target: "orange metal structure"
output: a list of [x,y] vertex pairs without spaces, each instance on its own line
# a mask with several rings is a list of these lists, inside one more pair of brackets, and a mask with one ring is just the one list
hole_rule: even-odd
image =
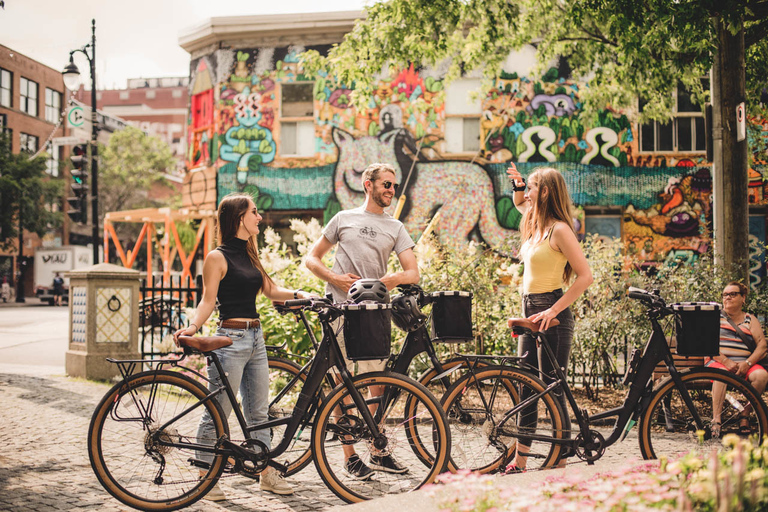
[[[111,238],[123,267],[132,268],[142,244],[146,237],[147,269],[147,285],[152,287],[153,275],[153,247],[158,224],[163,225],[164,235],[159,248],[163,269],[163,283],[169,283],[172,264],[177,254],[182,266],[181,283],[194,276],[191,267],[194,262],[194,256],[202,243],[204,257],[213,247],[215,210],[199,210],[184,208],[176,210],[169,208],[149,208],[143,209],[106,213],[104,221],[104,262],[109,262],[109,244]],[[176,226],[176,221],[185,221],[195,219],[202,220],[197,231],[194,249],[188,255],[183,249]],[[132,248],[125,251],[112,224],[120,222],[144,224]]]

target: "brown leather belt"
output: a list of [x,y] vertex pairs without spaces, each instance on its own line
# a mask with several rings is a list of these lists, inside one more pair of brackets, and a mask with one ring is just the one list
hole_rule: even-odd
[[219,326],[223,328],[242,329],[258,328],[260,325],[260,319],[254,319],[246,321],[240,320],[236,320],[228,319],[220,322]]

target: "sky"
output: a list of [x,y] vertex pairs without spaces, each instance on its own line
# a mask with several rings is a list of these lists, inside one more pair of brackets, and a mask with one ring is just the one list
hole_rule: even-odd
[[[98,89],[125,88],[127,79],[173,76],[189,76],[189,54],[178,45],[179,35],[213,17],[228,16],[359,10],[373,0],[278,0],[75,0],[5,0],[5,8],[0,10],[0,44],[58,70],[62,70],[68,62],[70,50],[81,48],[91,41],[91,19],[96,19],[96,64]],[[87,60],[79,52],[74,58],[89,89],[90,83]]]

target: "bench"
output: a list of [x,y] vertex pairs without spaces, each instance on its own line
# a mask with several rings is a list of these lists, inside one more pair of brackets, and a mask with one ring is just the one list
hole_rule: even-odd
[[[700,367],[704,366],[705,362],[705,356],[683,356],[676,354],[676,339],[673,335],[669,341],[670,349],[673,355],[673,360],[676,367],[679,371],[691,368]],[[668,376],[669,374],[665,363],[661,361],[654,370],[652,380],[656,382]]]

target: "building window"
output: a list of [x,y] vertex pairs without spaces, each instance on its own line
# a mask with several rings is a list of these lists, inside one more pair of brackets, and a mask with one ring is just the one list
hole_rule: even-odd
[[[663,124],[656,121],[640,125],[640,152],[706,152],[706,133],[705,120],[701,106],[693,103],[691,95],[679,84],[675,96],[673,119]],[[640,112],[642,112],[645,102],[641,99],[639,105]],[[709,87],[709,81],[705,79],[703,84],[706,91]]]
[[281,156],[298,156],[303,157],[315,155],[314,104],[314,98],[313,94],[314,84],[310,82],[282,84],[281,90],[280,151]]
[[38,84],[35,82],[22,77],[20,79],[20,110],[32,116],[38,116]]
[[147,90],[146,93],[146,99],[155,99],[156,95],[156,91],[154,90]]
[[172,98],[179,99],[177,98],[182,98],[183,91],[181,90],[173,90],[172,93]]
[[39,138],[36,136],[24,133],[20,133],[20,151],[22,151],[34,154],[38,151],[39,143]]
[[469,98],[470,91],[479,91],[481,83],[479,79],[460,79],[450,84],[446,90],[445,110],[446,114],[445,133],[445,153],[458,153],[477,152],[480,148],[480,128],[481,104],[480,99],[473,101]]
[[50,142],[49,142],[46,148],[46,150],[49,155],[49,157],[46,163],[47,165],[47,173],[54,177],[59,177],[59,158],[60,146],[54,145]]
[[59,122],[61,111],[61,101],[62,95],[57,91],[47,88],[46,89],[46,108],[45,113],[46,121],[55,124]]
[[127,91],[123,91],[119,92],[119,99],[122,100],[128,100],[130,95],[131,94]]
[[9,71],[4,69],[0,69],[0,106],[11,108],[12,106],[12,80],[13,74]]

